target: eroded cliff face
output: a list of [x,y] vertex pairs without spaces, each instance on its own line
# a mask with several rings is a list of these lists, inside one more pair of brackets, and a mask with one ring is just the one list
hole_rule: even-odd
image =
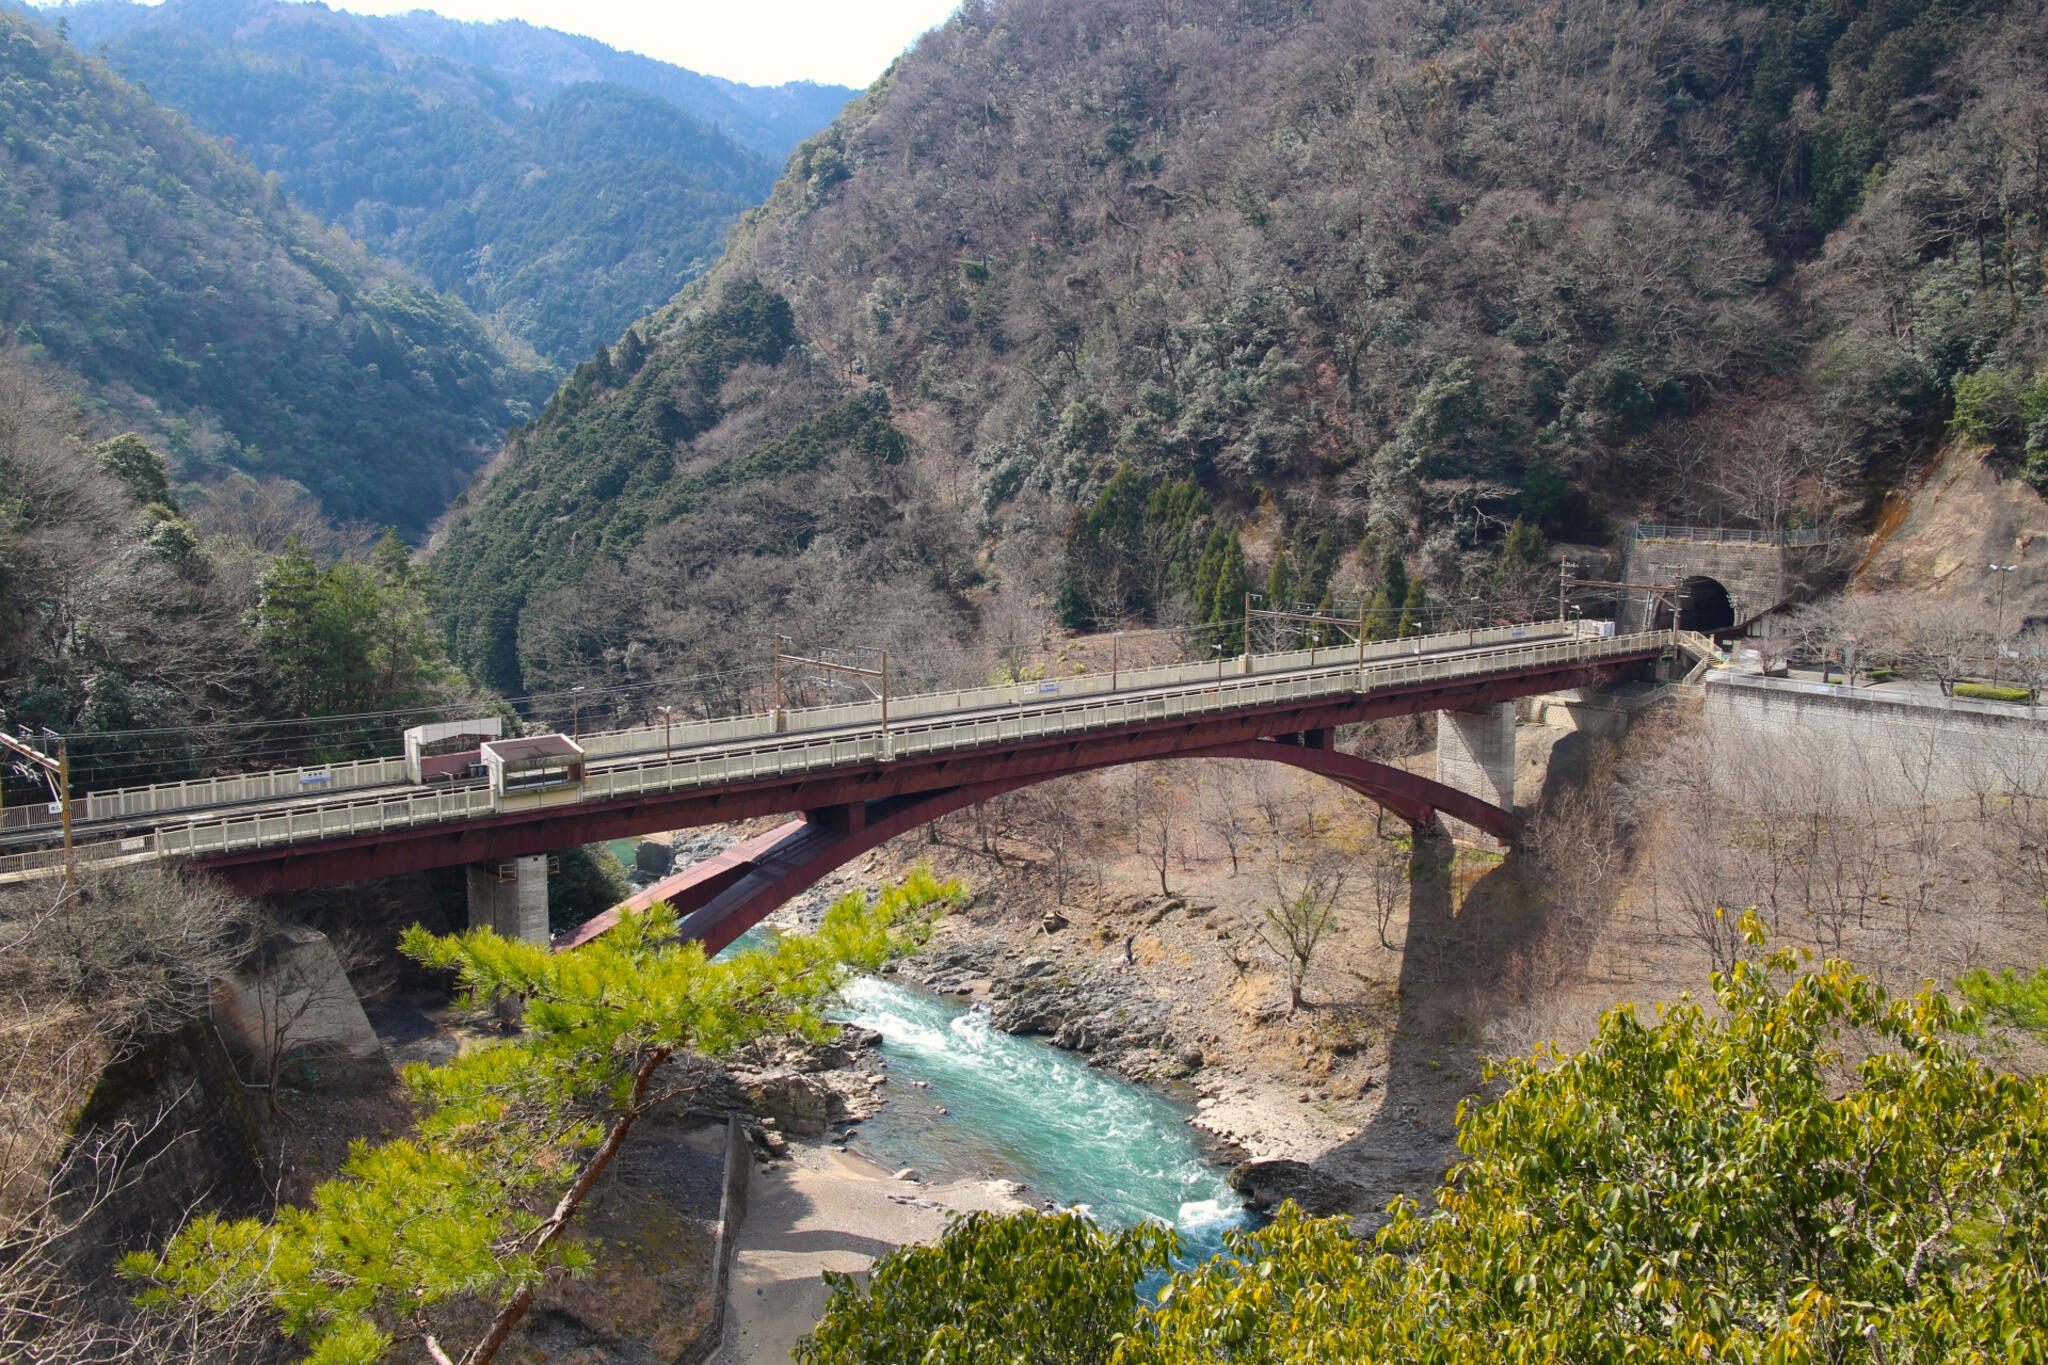
[[2020,479],[2015,465],[1974,442],[1954,439],[1917,477],[1893,493],[1881,510],[1868,549],[1854,573],[1852,590],[1902,588],[1980,602],[1992,602],[2001,585],[1986,569],[1991,564],[2019,566],[2003,584],[2008,628],[2048,615],[2048,560],[2034,547],[2048,535],[2048,504]]
[[247,1216],[267,1207],[276,1179],[255,1112],[224,1048],[204,1021],[193,1021],[178,1030],[150,1037],[101,1073],[73,1126],[59,1197],[87,1214],[65,1241],[62,1252],[75,1282],[89,1286],[88,1307],[111,1316],[125,1312],[132,1289],[112,1273],[115,1265],[127,1252],[158,1247],[197,1212]]

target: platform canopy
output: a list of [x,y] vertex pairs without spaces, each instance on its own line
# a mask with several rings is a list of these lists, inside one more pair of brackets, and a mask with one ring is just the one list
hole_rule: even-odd
[[481,755],[494,791],[501,793],[567,786],[581,786],[585,775],[585,752],[574,740],[557,733],[524,738],[495,740],[482,744]]

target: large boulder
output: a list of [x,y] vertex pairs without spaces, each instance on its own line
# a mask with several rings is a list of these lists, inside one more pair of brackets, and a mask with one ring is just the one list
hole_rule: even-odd
[[677,859],[674,848],[668,843],[657,839],[647,838],[640,841],[636,847],[634,872],[644,881],[651,882],[668,876],[675,868]]
[[1287,1159],[1245,1161],[1230,1170],[1227,1183],[1244,1196],[1249,1207],[1267,1213],[1290,1199],[1311,1216],[1324,1217],[1361,1213],[1368,1205],[1369,1193],[1356,1183],[1320,1170],[1308,1163]]
[[796,1136],[814,1136],[824,1134],[833,1117],[835,1096],[831,1089],[809,1075],[790,1070],[778,1070],[754,1075],[736,1075],[734,1079],[745,1109],[758,1118],[772,1121],[781,1132]]

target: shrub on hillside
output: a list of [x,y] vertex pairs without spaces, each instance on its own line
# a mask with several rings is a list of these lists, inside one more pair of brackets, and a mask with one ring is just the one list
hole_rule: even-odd
[[[1545,1051],[1498,1068],[1506,1093],[1462,1113],[1460,1145],[1471,1157],[1449,1177],[1433,1213],[1402,1200],[1372,1246],[1353,1240],[1344,1219],[1309,1219],[1289,1205],[1268,1228],[1232,1236],[1227,1256],[1173,1276],[1150,1306],[1133,1306],[1115,1327],[1032,1358],[1139,1365],[1404,1361],[1967,1360],[2048,1361],[2048,1202],[2048,1082],[1993,1072],[1957,1037],[1974,1026],[1975,1012],[1930,987],[1900,1000],[1838,960],[1807,969],[1782,950],[1714,975],[1715,1011],[1687,999],[1645,1020],[1629,1005],[1608,1012],[1590,1046],[1574,1056]],[[927,1363],[1010,1355],[1021,1340],[973,1309],[1046,1284],[1091,1283],[1098,1295],[1135,1282],[1145,1269],[1110,1238],[1041,1250],[1029,1266],[983,1253],[996,1239],[986,1223],[956,1226],[938,1246],[879,1261],[867,1291],[842,1281],[802,1356],[807,1365],[867,1365],[887,1358],[868,1343],[922,1341]]]

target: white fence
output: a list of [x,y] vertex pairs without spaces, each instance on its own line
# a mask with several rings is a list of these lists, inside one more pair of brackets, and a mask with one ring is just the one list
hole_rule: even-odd
[[[408,780],[403,756],[214,778],[88,794],[81,817],[89,821],[394,785]],[[578,736],[578,742],[590,757],[721,746],[756,737],[879,724],[879,702],[786,710],[780,732],[771,714],[648,725]],[[1090,674],[890,698],[890,726],[922,716],[1030,704],[1054,697],[1067,698],[1186,684],[1216,677],[1217,663],[1207,662],[1122,670],[1115,674]],[[1365,661],[1569,635],[1575,624],[1543,622],[1365,644]],[[1249,661],[1249,672],[1268,673],[1340,665],[1360,657],[1356,644],[1259,656]],[[1238,655],[1222,661],[1226,677],[1247,672],[1247,660]]]
[[1818,527],[1796,528],[1774,531],[1636,523],[1631,532],[1633,540],[1680,541],[1695,543],[1732,543],[1789,546],[1810,546],[1822,543],[1823,533]]
[[194,807],[202,807],[303,796],[312,793],[389,785],[406,779],[406,767],[403,755],[348,763],[229,776],[95,793],[86,796],[82,818],[88,820],[134,816]]
[[599,801],[736,784],[939,752],[1092,731],[1115,730],[1139,724],[1447,680],[1642,654],[1671,643],[1669,631],[1618,637],[1576,637],[1567,626],[1478,655],[1385,655],[1364,665],[1276,676],[1226,674],[1219,684],[1212,668],[1195,667],[1187,684],[1137,693],[1059,699],[1009,710],[898,724],[892,707],[891,730],[804,739],[800,732],[765,736],[765,742],[615,765],[591,773],[582,790],[494,803],[487,787],[415,793],[158,828],[154,846],[161,855],[202,855],[313,841],[478,816],[501,809],[576,801]]

